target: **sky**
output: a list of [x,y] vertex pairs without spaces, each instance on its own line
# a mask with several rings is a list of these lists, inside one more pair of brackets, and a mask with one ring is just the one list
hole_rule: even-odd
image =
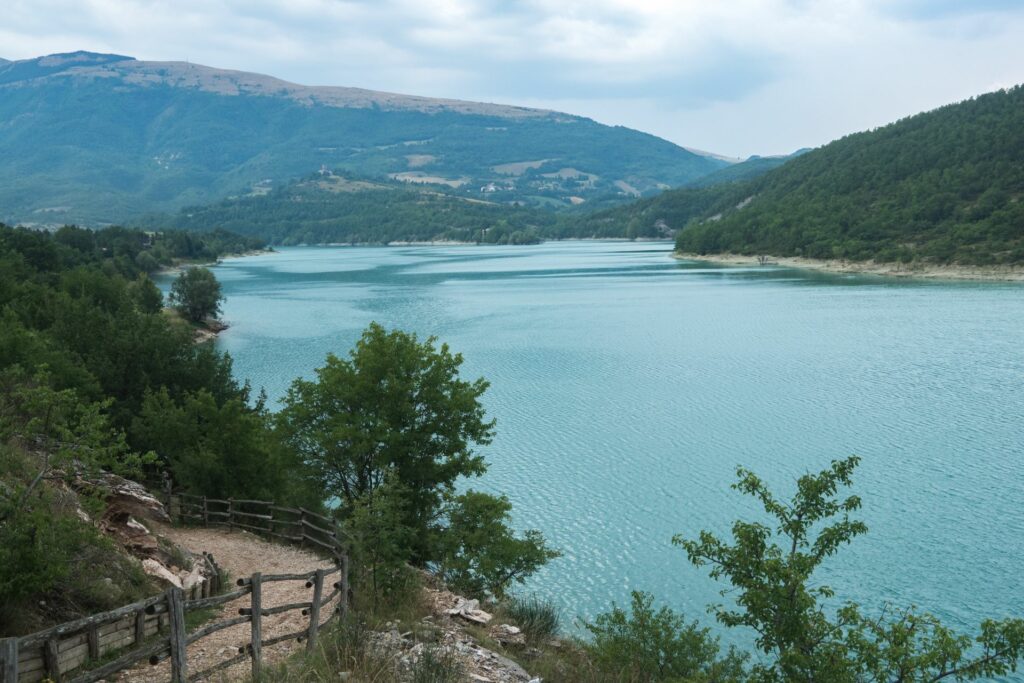
[[406,0],[1,0],[0,5],[0,58],[17,59],[78,50],[119,53],[147,60],[179,60],[270,75],[307,85],[343,85],[411,94],[551,108],[645,131],[682,145],[733,157],[788,153],[968,97],[1024,82],[1024,0]]

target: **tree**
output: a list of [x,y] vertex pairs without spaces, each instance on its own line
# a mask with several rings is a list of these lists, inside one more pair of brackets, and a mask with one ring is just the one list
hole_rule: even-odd
[[731,545],[704,530],[696,541],[674,537],[696,566],[710,566],[712,578],[729,580],[735,589],[722,592],[734,596],[736,607],[712,606],[719,621],[729,627],[746,626],[757,632],[756,645],[770,659],[753,667],[754,680],[766,682],[812,681],[892,683],[974,679],[1013,672],[1024,653],[1024,619],[985,620],[976,639],[952,633],[932,615],[911,609],[893,611],[888,608],[873,618],[863,616],[859,606],[851,602],[834,611],[820,603],[835,596],[831,588],[816,583],[812,577],[822,562],[868,529],[862,522],[849,518],[862,505],[858,496],[839,498],[839,487],[849,487],[858,457],[833,462],[827,470],[798,478],[796,495],[788,502],[779,501],[754,473],[739,467],[735,489],[757,498],[777,526],[741,521],[733,523]]
[[439,517],[444,496],[452,494],[457,478],[484,473],[484,460],[472,450],[473,445],[489,443],[493,435],[493,421],[487,421],[479,399],[489,385],[485,380],[466,381],[459,378],[462,355],[451,353],[446,343],[437,348],[433,336],[421,343],[414,334],[387,330],[373,322],[365,331],[346,361],[329,353],[325,366],[316,370],[316,381],[297,379],[289,389],[276,423],[284,442],[300,454],[327,495],[337,497],[349,505],[383,484],[391,473],[408,491],[408,504],[404,512],[407,526],[415,532],[412,559],[422,562],[429,559],[428,541]]
[[499,599],[503,597],[509,585],[515,582],[522,583],[550,560],[559,557],[561,553],[548,547],[542,533],[536,530],[529,530],[518,538],[507,524],[512,506],[505,496],[495,496],[470,490],[454,499],[447,513],[447,526],[441,534],[439,572],[448,585],[471,594],[480,595],[488,594]]
[[407,563],[413,532],[403,523],[408,491],[390,475],[383,484],[359,497],[352,506],[345,522],[345,528],[352,543],[356,565],[356,574],[361,584],[362,593],[370,592],[373,607],[377,608],[378,600],[389,598],[408,588],[410,581],[410,570]]
[[687,625],[683,616],[664,606],[655,611],[652,606],[654,596],[640,591],[632,591],[630,614],[613,604],[611,611],[597,616],[593,623],[583,622],[593,639],[584,647],[605,680],[635,683],[654,683],[660,681],[681,681],[707,683],[737,682],[746,680],[744,669],[745,657],[730,648],[725,657],[720,658],[718,640],[696,622]]
[[169,299],[181,313],[189,320],[194,323],[198,323],[208,318],[218,316],[220,312],[220,304],[224,299],[220,284],[214,275],[209,269],[200,267],[191,267],[182,272],[172,285]]

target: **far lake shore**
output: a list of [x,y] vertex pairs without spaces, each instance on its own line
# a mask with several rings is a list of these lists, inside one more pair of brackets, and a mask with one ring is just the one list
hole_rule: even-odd
[[785,257],[767,256],[767,263],[760,263],[757,256],[726,254],[711,254],[703,255],[688,253],[673,252],[672,257],[681,260],[701,261],[730,266],[781,266],[837,273],[862,274],[928,279],[1024,282],[1024,266],[990,266],[936,265],[892,263],[861,262],[842,260],[829,260],[798,257]]

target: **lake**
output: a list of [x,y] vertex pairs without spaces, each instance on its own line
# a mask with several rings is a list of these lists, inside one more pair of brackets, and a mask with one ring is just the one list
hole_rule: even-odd
[[223,316],[231,325],[217,343],[235,358],[235,374],[279,399],[294,376],[309,377],[328,352],[345,355],[369,321],[437,337],[465,355],[464,376],[484,376],[493,384],[483,399],[498,428],[494,443],[482,449],[491,470],[470,486],[510,496],[518,528],[539,528],[563,553],[524,589],[556,601],[568,616],[590,616],[628,598],[630,589],[652,590],[663,602],[710,623],[704,609],[722,589],[669,542],[675,533],[694,537],[702,528],[726,535],[733,519],[758,515],[750,500],[731,490],[737,464],[751,468],[787,496],[796,477],[854,453],[864,458],[854,480],[870,531],[830,561],[823,576],[841,597],[872,607],[915,604],[972,633],[980,618],[1024,615],[1024,352],[1024,286],[1016,284],[915,281],[819,273],[774,267],[730,268],[673,260],[665,243],[567,242],[524,247],[306,247],[281,249],[279,253],[227,260],[215,269],[227,297]]

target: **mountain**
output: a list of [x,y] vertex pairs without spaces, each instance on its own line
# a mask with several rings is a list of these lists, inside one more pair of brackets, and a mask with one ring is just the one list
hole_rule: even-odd
[[592,225],[629,227],[642,231],[657,226],[677,232],[677,249],[691,254],[737,253],[834,259],[946,263],[979,265],[1024,263],[1024,87],[1017,86],[916,115],[871,131],[854,134],[798,156],[752,180],[670,191],[625,207],[600,212],[581,220]]
[[256,183],[303,177],[321,168],[442,187],[468,197],[551,206],[571,205],[613,195],[621,200],[682,184],[728,165],[726,161],[692,152],[651,135],[553,111],[377,92],[354,88],[301,86],[267,76],[178,62],[148,62],[121,55],[76,52],[0,64],[0,219],[42,223],[109,224],[148,211],[169,211],[250,191]]

